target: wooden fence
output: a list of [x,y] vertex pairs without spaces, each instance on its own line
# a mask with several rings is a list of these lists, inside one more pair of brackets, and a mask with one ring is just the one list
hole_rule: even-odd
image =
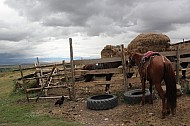
[[[36,66],[27,68],[23,68],[20,66],[21,77],[24,85],[25,83],[26,85],[26,80],[35,79],[39,79],[43,82],[40,82],[42,86],[38,88],[34,88],[28,89],[25,88],[26,94],[31,91],[36,90],[41,90],[41,92],[48,89],[53,88],[59,88],[59,87],[63,88],[63,87],[67,88],[69,93],[69,97],[74,100],[76,100],[76,84],[76,79],[79,78],[84,75],[89,74],[107,74],[112,73],[123,74],[123,78],[124,90],[128,90],[128,83],[135,82],[136,82],[140,83],[140,79],[135,77],[131,78],[127,78],[127,73],[129,69],[126,64],[126,60],[128,60],[127,56],[125,54],[124,49],[124,45],[121,45],[122,55],[121,57],[116,57],[100,59],[80,60],[73,60],[73,53],[72,40],[73,39],[69,38],[70,50],[70,59],[69,68],[65,68],[67,64],[65,62],[57,64],[44,65],[40,65],[38,59],[37,60],[38,64],[37,62]],[[190,57],[184,58],[180,58],[180,55],[189,54],[190,54],[190,50],[180,50],[178,47],[175,51],[159,52],[163,55],[168,57],[172,57],[176,60],[172,63],[175,70],[176,70],[177,82],[179,82],[179,72],[181,68],[180,65],[181,62],[190,62]],[[114,62],[116,61],[122,61],[122,67],[118,68],[103,69],[93,70],[83,70],[76,68],[76,66],[80,66],[88,64],[92,64],[110,62]],[[65,79],[65,83],[63,85],[51,86],[50,85],[53,76],[60,76]],[[29,70],[32,69],[37,69],[35,70],[39,72],[37,77],[29,78],[24,78],[23,71],[25,70]],[[42,68],[48,68],[46,67],[51,67],[51,69],[48,75],[43,75]],[[107,81],[101,81],[97,82],[92,82],[90,83],[95,83],[95,85],[104,85],[108,83]],[[61,66],[63,67],[62,72],[57,72],[56,74],[54,73],[57,66]],[[27,94],[27,99],[29,100],[30,99]],[[40,95],[39,95],[36,99],[40,98]],[[67,80],[70,78],[70,81]],[[189,66],[188,64],[188,68],[189,70]],[[77,82],[77,83],[81,83],[79,82]]]

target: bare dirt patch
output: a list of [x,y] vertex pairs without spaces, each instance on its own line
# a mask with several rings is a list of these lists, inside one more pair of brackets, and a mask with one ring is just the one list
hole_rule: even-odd
[[[91,110],[87,108],[86,99],[90,96],[95,94],[99,94],[104,92],[104,88],[100,87],[100,89],[96,88],[96,92],[92,92],[86,91],[76,92],[78,93],[77,100],[76,102],[72,101],[66,99],[61,107],[57,106],[53,106],[56,100],[40,100],[37,102],[46,102],[46,107],[43,108],[39,110],[36,111],[39,113],[64,118],[64,120],[70,121],[74,121],[78,122],[87,126],[142,126],[186,126],[190,125],[190,95],[184,94],[177,99],[177,106],[176,115],[174,116],[170,115],[163,119],[160,118],[161,114],[161,107],[162,107],[160,98],[155,99],[153,104],[145,104],[144,106],[140,106],[139,104],[132,105],[124,103],[123,98],[123,91],[119,90],[119,91],[114,89],[119,89],[119,87],[115,88],[111,87],[112,91],[112,93],[117,95],[119,98],[119,102],[118,106],[112,109],[106,110]],[[140,88],[140,85],[134,85],[133,88]],[[185,81],[188,83],[190,82]]]
[[119,101],[119,105],[112,109],[95,111],[97,110],[89,110],[86,106],[86,99],[84,98],[79,99],[77,102],[69,101],[65,101],[64,105],[60,107],[56,106],[53,105],[53,100],[51,100],[52,104],[50,108],[44,108],[43,110],[39,111],[38,112],[52,116],[56,116],[63,117],[65,120],[70,121],[76,121],[87,126],[119,126],[125,125],[130,126],[139,126],[137,125],[146,126],[188,126],[190,123],[190,96],[186,95],[181,95],[183,96],[178,97],[178,104],[177,111],[175,116],[170,115],[168,116],[164,119],[160,119],[161,105],[161,100],[159,99],[154,100],[153,106],[152,104],[145,104],[144,106],[140,106],[139,104],[134,105],[130,105],[123,102],[121,98]]

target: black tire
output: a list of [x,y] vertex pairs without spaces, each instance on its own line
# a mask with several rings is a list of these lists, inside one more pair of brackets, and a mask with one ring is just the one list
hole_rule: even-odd
[[87,108],[94,110],[105,110],[113,108],[117,106],[118,104],[118,98],[117,96],[108,94],[109,95],[98,95],[92,96],[88,98],[87,99]]
[[[129,104],[136,104],[141,102],[142,98],[142,89],[133,89],[135,90],[131,90],[124,93],[124,101]],[[150,97],[148,96],[150,96],[150,92],[149,89],[145,89],[145,102],[147,102],[148,101]]]

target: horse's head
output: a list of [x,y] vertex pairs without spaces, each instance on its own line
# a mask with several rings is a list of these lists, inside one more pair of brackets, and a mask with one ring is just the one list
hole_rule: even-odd
[[129,54],[129,58],[128,63],[129,67],[131,67],[135,65],[136,64],[135,59],[135,52],[130,52]]

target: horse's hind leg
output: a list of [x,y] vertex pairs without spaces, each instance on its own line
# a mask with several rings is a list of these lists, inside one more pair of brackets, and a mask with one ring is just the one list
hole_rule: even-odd
[[142,98],[141,105],[144,105],[145,103],[145,91],[146,81],[143,77],[141,80],[142,86]]
[[152,104],[153,104],[153,97],[152,88],[153,84],[152,86],[152,81],[148,82],[150,83],[149,91],[150,91],[149,103]]
[[167,109],[166,107],[167,113],[165,114],[169,115],[170,113],[170,109],[171,107],[169,103],[168,102],[167,100]]
[[165,93],[162,88],[160,83],[156,83],[155,86],[156,89],[159,95],[162,100],[162,112],[161,117],[162,119],[165,118],[166,112],[167,111],[166,108],[166,104],[165,100],[166,102]]
[[91,74],[87,74],[85,77],[85,82],[89,82],[93,79],[93,75]]

